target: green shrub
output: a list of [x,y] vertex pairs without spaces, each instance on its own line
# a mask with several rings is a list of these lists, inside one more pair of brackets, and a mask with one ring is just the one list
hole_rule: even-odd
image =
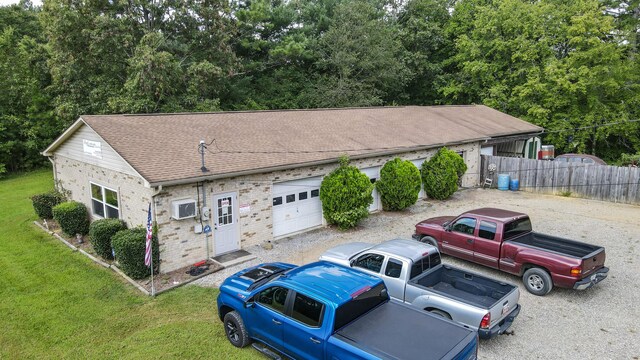
[[451,196],[457,190],[458,174],[456,170],[456,166],[451,156],[447,155],[448,150],[442,147],[433,157],[422,164],[421,175],[424,186],[425,192],[427,196],[434,199],[443,200]]
[[410,161],[404,161],[399,158],[395,158],[384,165],[381,170],[380,179],[374,184],[380,194],[384,211],[385,210],[395,211],[402,210],[416,203],[420,189],[421,183],[420,170]]
[[53,217],[52,208],[57,205],[61,203],[65,200],[64,196],[60,193],[56,191],[51,191],[49,192],[35,195],[31,197],[32,203],[35,211],[39,218],[44,219],[52,219]]
[[[145,266],[144,262],[146,243],[146,229],[142,227],[137,227],[132,229],[121,230],[112,237],[111,241],[115,254],[116,259],[124,273],[134,279],[143,279],[151,274],[150,268]],[[152,240],[152,252],[154,273],[157,273],[159,268],[159,245],[155,233]]]
[[453,162],[457,175],[458,179],[462,179],[461,178],[467,170],[467,166],[463,158],[459,154],[454,151],[450,150],[445,147],[440,149],[444,156],[448,157],[451,162]]
[[360,170],[353,166],[348,166],[349,160],[345,157],[340,158],[340,166],[329,174],[325,176],[321,184],[320,191],[320,198],[322,202],[323,214],[328,223],[335,224],[341,229],[346,229],[354,226],[361,220],[367,217],[369,213],[368,208],[373,201],[372,193],[373,187],[367,175],[363,174]]
[[86,235],[89,230],[89,219],[87,210],[84,204],[73,201],[64,202],[53,207],[52,212],[54,220],[56,220],[64,233],[70,236],[74,236],[77,234]]
[[90,226],[89,232],[91,244],[98,255],[105,259],[113,260],[111,238],[119,231],[126,229],[126,225],[122,220],[116,219],[101,219],[93,222]]

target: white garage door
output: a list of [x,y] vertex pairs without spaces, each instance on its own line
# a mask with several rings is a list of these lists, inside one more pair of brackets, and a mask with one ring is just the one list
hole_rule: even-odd
[[[372,184],[374,184],[379,179],[380,173],[380,167],[372,167],[370,168],[361,169],[361,171],[369,177]],[[373,202],[369,208],[369,212],[373,212],[378,210],[381,208],[380,203],[380,198],[377,191],[374,186],[372,194],[373,198]]]
[[[411,161],[418,169],[420,171],[423,163],[426,159],[424,157],[423,159],[411,160]],[[421,181],[421,188],[419,193],[418,196],[419,199],[426,197],[425,196],[424,188],[422,184],[422,179]]]
[[319,196],[319,188],[323,177],[314,177],[305,179],[285,182],[274,184],[273,189],[273,236],[277,237],[316,227],[322,225],[322,208]]

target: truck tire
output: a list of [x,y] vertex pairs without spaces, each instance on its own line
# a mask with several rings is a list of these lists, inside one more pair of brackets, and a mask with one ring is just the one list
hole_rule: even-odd
[[430,236],[424,236],[419,240],[422,242],[435,247],[438,248],[438,245],[436,239]]
[[450,315],[446,312],[438,309],[434,309],[430,310],[430,312],[435,315],[437,315],[446,319],[452,320],[450,319],[452,319]]
[[238,312],[234,311],[231,311],[224,316],[223,324],[224,324],[225,333],[228,339],[234,347],[242,348],[247,346],[251,341],[249,336],[247,332],[242,319]]
[[523,282],[526,289],[531,293],[538,296],[543,296],[549,293],[553,287],[553,283],[551,278],[548,272],[540,268],[535,267],[527,270],[523,275]]

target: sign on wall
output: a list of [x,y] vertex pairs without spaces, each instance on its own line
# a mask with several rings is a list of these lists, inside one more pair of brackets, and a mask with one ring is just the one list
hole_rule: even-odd
[[101,144],[100,142],[83,139],[83,149],[84,153],[98,158],[102,159]]
[[239,213],[243,214],[248,213],[251,211],[251,207],[250,204],[241,204],[239,208]]

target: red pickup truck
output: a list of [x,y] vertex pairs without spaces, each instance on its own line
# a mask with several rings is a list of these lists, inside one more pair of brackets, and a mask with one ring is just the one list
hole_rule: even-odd
[[533,294],[542,296],[550,292],[553,286],[583,290],[591,287],[606,278],[609,270],[605,265],[605,248],[558,237],[533,232],[530,219],[526,214],[494,208],[483,208],[470,211],[456,217],[446,216],[431,218],[416,224],[413,239],[436,246],[443,253],[504,271],[522,277],[526,289]]

